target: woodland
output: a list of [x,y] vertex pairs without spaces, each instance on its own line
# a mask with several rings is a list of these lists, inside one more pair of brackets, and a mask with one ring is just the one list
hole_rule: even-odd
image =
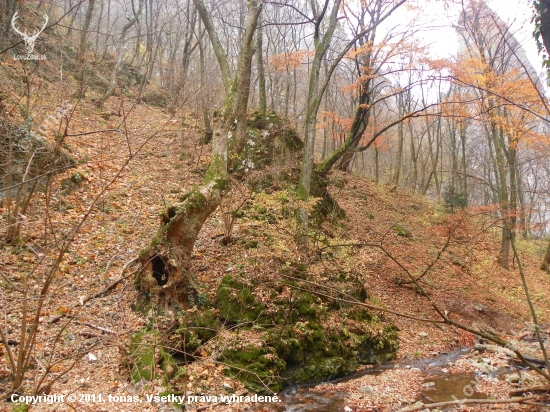
[[[477,0],[1,0],[0,13],[0,411],[411,411],[550,411],[550,10],[550,0],[493,1]],[[502,12],[517,3],[512,19]],[[537,63],[528,51],[536,47]]]

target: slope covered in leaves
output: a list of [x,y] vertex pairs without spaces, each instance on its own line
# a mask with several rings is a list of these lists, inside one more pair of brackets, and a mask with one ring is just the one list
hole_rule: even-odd
[[[301,288],[312,289],[343,310],[354,306],[354,301],[411,316],[402,318],[394,313],[371,311],[399,326],[400,358],[426,356],[473,343],[472,335],[409,318],[433,318],[428,298],[474,328],[519,336],[529,333],[529,317],[519,277],[514,269],[505,272],[496,263],[498,235],[490,211],[472,209],[449,216],[437,205],[354,176],[335,173],[330,178],[329,191],[345,212],[346,218],[329,216],[311,230],[309,255],[300,254],[294,244],[295,185],[289,184],[265,187],[261,193],[252,192],[244,182],[234,181],[221,207],[204,226],[194,251],[192,272],[206,292],[205,299],[216,300],[216,291],[225,274],[237,274],[255,285],[252,292],[259,301],[270,301],[265,284],[279,284],[279,299],[291,301]],[[54,263],[59,246],[87,214],[62,262],[40,316],[41,327],[35,356],[40,374],[48,369],[52,393],[107,393],[115,395],[162,393],[163,383],[155,380],[146,384],[130,384],[126,353],[128,337],[148,324],[171,322],[170,312],[161,318],[143,316],[132,309],[137,297],[131,277],[121,282],[114,289],[98,296],[93,296],[120,277],[123,266],[137,255],[150,241],[159,224],[159,214],[188,189],[199,183],[208,162],[208,147],[198,145],[199,135],[193,119],[185,114],[172,117],[158,109],[112,98],[100,114],[91,103],[80,102],[70,123],[67,147],[79,164],[53,177],[50,191],[36,195],[25,218],[20,243],[2,248],[0,263],[5,274],[2,301],[6,316],[8,336],[16,347],[22,314],[17,286],[38,262],[38,273],[46,272]],[[222,326],[218,337],[203,345],[192,355],[197,359],[188,365],[183,379],[189,393],[217,394],[229,385],[239,394],[245,391],[241,383],[226,376],[227,367],[219,359],[220,349],[235,337]],[[548,275],[538,270],[539,257],[533,242],[519,242],[536,308],[546,324],[550,318],[550,283]],[[159,405],[110,404],[109,410],[159,410]],[[427,297],[415,287],[408,284],[409,274],[420,279]],[[9,377],[5,355],[0,362],[1,379]],[[30,290],[39,290],[41,277],[30,277]],[[79,410],[98,410],[94,405],[79,405]],[[246,337],[251,341],[257,338],[253,328]],[[314,214],[315,199],[309,207]],[[47,231],[48,245],[42,238]]]

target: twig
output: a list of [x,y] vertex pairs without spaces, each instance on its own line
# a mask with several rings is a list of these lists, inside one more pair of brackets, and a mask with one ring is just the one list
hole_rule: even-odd
[[524,393],[531,392],[543,392],[550,393],[550,386],[546,386],[538,385],[540,386],[535,386],[519,388],[511,390],[509,393],[510,396],[519,395],[526,394]]
[[96,297],[100,296],[109,291],[119,284],[121,282],[126,279],[135,274],[134,272],[129,273],[128,275],[124,276],[124,274],[130,265],[137,262],[138,258],[136,257],[126,263],[122,269],[120,277],[100,291],[96,292],[81,300],[81,305],[83,305],[89,301],[96,298]]
[[16,291],[23,294],[24,292],[24,291],[16,286],[5,274],[0,272],[0,274],[9,285]]
[[465,404],[494,404],[517,403],[522,403],[528,400],[534,400],[539,398],[536,396],[531,396],[529,397],[516,398],[504,399],[466,399],[454,401],[441,402],[437,403],[428,404],[424,404],[417,406],[407,407],[400,410],[397,412],[410,412],[427,409],[435,408],[439,408],[451,406],[457,406]]
[[[516,354],[510,349],[494,345],[477,344],[473,346],[473,348],[480,351],[486,351],[496,353],[504,353],[512,358],[516,359]],[[540,359],[526,355],[523,355],[525,359],[533,363],[539,364],[542,366],[546,365],[544,359]],[[518,360],[522,361],[519,358]]]
[[111,334],[115,334],[115,332],[109,329],[95,325],[91,323],[87,322],[76,321],[77,324],[90,327],[101,331],[107,333]]
[[86,338],[99,338],[103,337],[102,335],[98,335],[98,334],[86,331],[82,331],[84,332],[80,332],[77,334]]
[[116,254],[112,256],[108,262],[105,268],[105,272],[108,272],[112,264],[117,258],[118,257]]

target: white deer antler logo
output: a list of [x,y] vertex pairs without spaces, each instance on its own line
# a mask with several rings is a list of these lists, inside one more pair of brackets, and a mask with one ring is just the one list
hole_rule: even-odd
[[41,33],[45,29],[49,19],[47,14],[45,14],[45,20],[44,24],[40,30],[36,31],[30,36],[25,32],[21,32],[16,26],[15,23],[18,17],[18,12],[16,11],[12,18],[11,24],[15,32],[21,36],[25,42],[26,52],[27,50],[27,55],[31,55],[34,50],[34,44],[36,40]]

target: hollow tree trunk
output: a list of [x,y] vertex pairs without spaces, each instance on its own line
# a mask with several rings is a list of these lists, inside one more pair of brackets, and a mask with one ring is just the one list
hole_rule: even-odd
[[203,186],[193,190],[182,196],[180,204],[169,207],[161,217],[161,225],[149,247],[140,253],[140,261],[142,268],[136,282],[137,286],[142,292],[156,297],[159,302],[178,303],[184,306],[188,303],[189,294],[194,292],[195,287],[192,283],[192,278],[188,276],[193,248],[198,235],[206,219],[216,210],[222,199],[222,193],[227,183],[227,136],[229,125],[225,116],[222,114],[215,117],[212,161],[206,174]]

